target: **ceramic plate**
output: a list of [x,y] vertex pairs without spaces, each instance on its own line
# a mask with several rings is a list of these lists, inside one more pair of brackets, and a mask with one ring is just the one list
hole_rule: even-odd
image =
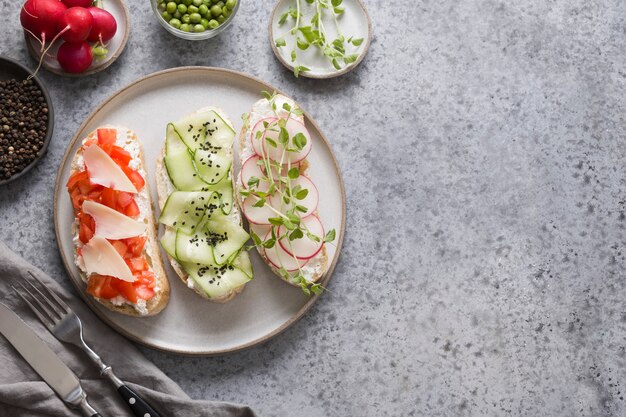
[[[101,59],[94,58],[92,65],[84,72],[79,74],[73,74],[63,71],[56,59],[58,48],[63,42],[57,41],[53,47],[47,52],[46,57],[42,62],[42,66],[55,74],[67,76],[87,76],[101,71],[108,67],[117,59],[124,49],[128,38],[130,26],[129,17],[129,12],[124,0],[103,0],[103,8],[115,17],[117,24],[117,31],[113,38],[108,42],[106,46],[109,52],[105,58]],[[24,35],[28,50],[31,55],[35,60],[39,61],[41,55],[40,51],[41,45],[38,40],[25,32]]]
[[[347,47],[346,54],[359,54],[358,59],[353,63],[338,70],[332,64],[319,50],[319,48],[310,47],[305,50],[296,48],[297,56],[297,64],[309,67],[309,71],[299,73],[304,77],[315,78],[330,78],[342,75],[354,69],[363,59],[367,53],[371,40],[372,33],[371,22],[367,11],[361,0],[343,0],[341,5],[346,10],[336,18],[342,34],[346,37],[360,38],[364,39],[363,43],[357,47],[351,45]],[[283,24],[279,26],[279,18],[291,7],[295,7],[295,0],[278,0],[271,15],[269,26],[269,35],[272,48],[276,56],[283,65],[293,72],[294,68],[290,52],[294,49],[295,37],[291,35],[285,36],[286,45],[279,48],[275,46],[275,39],[289,31],[296,24],[292,18],[287,19]],[[326,13],[322,21],[328,35],[331,40],[336,38],[338,34],[337,26],[331,17]],[[308,26],[315,13],[315,9],[308,5],[305,1],[301,1],[302,9],[302,18]]]
[[[83,294],[85,287],[73,262],[73,245],[70,227],[73,220],[72,207],[65,185],[69,177],[71,161],[83,138],[91,131],[103,124],[123,125],[135,131],[143,142],[149,182],[154,202],[156,198],[154,179],[155,163],[164,140],[166,124],[202,107],[213,105],[224,109],[239,131],[242,125],[241,114],[250,110],[253,103],[262,97],[261,90],[271,91],[276,89],[252,77],[228,70],[202,67],[184,67],[154,73],[131,84],[113,95],[97,108],[79,128],[67,149],[56,179],[54,220],[58,246],[71,280],[93,310],[106,322],[128,338],[157,349],[186,354],[216,355],[231,352],[256,345],[278,334],[299,319],[319,297],[308,298],[300,290],[285,283],[272,273],[254,250],[250,252],[256,277],[247,284],[243,292],[226,305],[208,302],[187,288],[165,261],[171,288],[170,302],[165,310],[155,317],[133,318],[110,311]],[[325,184],[320,196],[319,215],[327,229],[335,228],[338,236],[336,249],[333,245],[327,245],[330,267],[323,281],[326,287],[338,257],[343,237],[345,218],[345,198],[342,179],[330,145],[311,117],[305,113],[307,127],[312,135],[313,147],[309,157],[311,178],[318,184]]]

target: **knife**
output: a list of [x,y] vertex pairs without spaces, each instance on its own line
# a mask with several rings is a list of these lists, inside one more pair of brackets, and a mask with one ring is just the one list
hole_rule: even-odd
[[79,409],[85,417],[102,417],[87,401],[87,397],[77,377],[44,342],[36,335],[32,329],[4,304],[0,303],[0,332],[42,378],[70,408]]

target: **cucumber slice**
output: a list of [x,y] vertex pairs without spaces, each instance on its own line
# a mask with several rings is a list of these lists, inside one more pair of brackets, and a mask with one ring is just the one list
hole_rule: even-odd
[[173,124],[168,124],[166,138],[166,153],[164,161],[168,175],[172,183],[178,190],[185,191],[197,191],[205,189],[208,185],[197,174],[193,159],[186,146],[181,140],[179,136],[174,129]]
[[[211,204],[211,197],[214,196],[218,197],[218,194],[213,192],[202,192],[174,191],[169,196],[164,206],[158,221],[163,224],[179,229],[187,233],[192,233],[203,218],[208,206]],[[220,204],[213,204],[216,209]]]
[[176,259],[175,247],[176,239],[176,233],[177,235],[176,229],[171,228],[166,226],[165,231],[160,240],[161,245],[168,255]]
[[222,265],[232,259],[230,258],[239,251],[249,238],[248,233],[239,225],[226,220],[209,220],[206,224],[206,228],[211,231],[213,238],[213,262],[218,265]]
[[183,267],[193,281],[201,287],[210,298],[216,298],[227,294],[236,288],[250,281],[250,277],[241,270],[229,265],[220,266],[204,265],[199,265],[192,263],[183,263]]
[[223,214],[227,215],[231,212],[233,205],[233,189],[232,182],[228,176],[223,178],[219,183],[208,187],[209,190],[218,192],[220,196],[220,206]]
[[242,250],[233,261],[231,265],[243,272],[251,279],[253,278],[253,270],[248,253]]
[[175,258],[183,262],[199,263],[205,265],[214,264],[211,236],[206,231],[198,231],[194,233],[186,233],[181,230],[177,230],[175,245]]
[[194,161],[197,173],[203,181],[211,185],[219,183],[227,174],[229,171],[232,163],[230,156],[227,152],[222,151],[215,153],[200,148],[195,151],[194,157]]
[[212,110],[205,110],[190,115],[174,123],[174,127],[182,140],[193,153],[199,148],[213,152],[231,147],[236,133],[230,127],[217,113]]

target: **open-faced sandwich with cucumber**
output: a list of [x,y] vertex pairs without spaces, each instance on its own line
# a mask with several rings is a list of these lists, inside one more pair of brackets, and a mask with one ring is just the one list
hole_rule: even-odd
[[158,247],[154,217],[146,176],[142,147],[135,133],[123,127],[105,126],[90,133],[83,141],[72,162],[71,175],[66,185],[71,198],[75,219],[72,225],[74,248],[74,260],[87,287],[86,292],[103,305],[111,310],[133,316],[150,316],[158,313],[167,305],[170,289]]
[[326,231],[317,211],[320,195],[317,187],[308,175],[309,162],[307,157],[312,147],[311,136],[306,128],[302,110],[290,99],[281,95],[264,93],[265,97],[254,104],[251,111],[244,115],[244,124],[239,137],[239,154],[242,165],[237,182],[237,199],[249,224],[250,234],[259,253],[275,274],[290,284],[301,287],[305,294],[318,293],[322,290],[320,281],[328,269],[329,265],[325,244],[334,241],[335,230]]
[[241,216],[233,196],[233,144],[235,133],[233,124],[224,112],[214,107],[206,107],[167,125],[165,142],[161,158],[157,161],[156,178],[161,214],[158,222],[164,225],[164,232],[160,240],[174,270],[189,288],[211,301],[224,303],[235,297],[253,277],[252,266],[244,246],[249,239],[248,233],[243,229]]

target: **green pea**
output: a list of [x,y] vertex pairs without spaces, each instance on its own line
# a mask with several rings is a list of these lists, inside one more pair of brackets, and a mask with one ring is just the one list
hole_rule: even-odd
[[209,28],[209,21],[207,19],[203,18],[202,20],[201,18],[200,24],[202,24],[206,30],[207,29]]
[[216,17],[221,15],[222,14],[222,10],[220,6],[216,5],[213,5],[210,10],[213,17]]
[[211,0],[212,4],[216,4],[219,3],[217,2],[221,0],[212,0]]
[[218,5],[221,9],[224,5],[224,1],[220,0],[219,2],[218,0],[218,3],[215,4]]
[[202,5],[202,0],[192,0],[192,4],[197,7],[200,7],[198,6]]
[[182,18],[180,19],[183,23],[187,23],[191,22],[191,16],[188,15],[190,14],[184,14]]
[[182,0],[182,3],[186,5],[187,6],[191,5],[192,4],[192,0]]
[[169,13],[167,11],[163,11],[161,14],[162,18],[167,21],[168,21],[174,17]]
[[208,7],[210,7],[211,3],[211,0],[203,0],[203,4],[207,6]]
[[198,13],[199,11],[198,7],[192,5],[188,7],[188,12],[189,14]]
[[221,24],[222,23],[226,20],[226,17],[223,15],[221,15],[217,17],[217,21]]
[[198,13],[193,13],[191,14],[190,15],[190,22],[193,23],[200,23],[201,19],[202,19],[200,14]]
[[232,11],[228,9],[227,9],[226,5],[223,9],[223,15],[226,19],[227,18],[232,14]]
[[166,10],[168,13],[173,14],[177,9],[177,5],[175,2],[171,1],[169,2],[168,2],[166,6]]
[[209,28],[211,29],[215,29],[219,26],[219,22],[217,20],[213,19],[212,18],[209,22]]
[[177,6],[177,10],[182,14],[185,14],[187,11],[187,6],[184,5],[184,4],[180,4]]
[[166,5],[165,2],[160,2],[158,5],[158,7],[160,11],[164,11],[166,9]]
[[227,0],[225,6],[230,10],[234,9],[234,8],[236,4],[236,0]]
[[177,19],[181,19],[182,15],[182,13],[180,13],[177,9],[175,13],[173,13],[173,17]]
[[169,21],[169,23],[170,25],[175,28],[179,29],[181,26],[181,21],[179,19],[173,18]]
[[197,24],[193,27],[193,31],[196,32],[201,32],[205,31],[205,30],[204,26],[200,24]]
[[191,28],[189,24],[188,23],[184,23],[180,25],[180,30],[181,30],[185,32],[190,32]]
[[205,16],[208,12],[209,10],[207,6],[203,4],[198,7],[198,12],[203,16]]

